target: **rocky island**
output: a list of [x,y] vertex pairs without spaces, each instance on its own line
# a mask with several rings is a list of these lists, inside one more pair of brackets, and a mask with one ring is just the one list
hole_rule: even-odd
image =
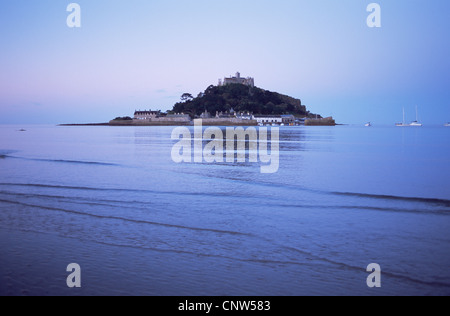
[[332,126],[337,125],[332,117],[324,118],[317,114],[310,113],[300,100],[289,96],[259,88],[254,85],[254,79],[249,77],[243,78],[237,72],[235,76],[219,80],[218,86],[212,85],[195,97],[189,93],[184,93],[181,97],[181,102],[176,103],[171,111],[166,112],[146,110],[136,110],[133,117],[117,117],[108,123],[98,124],[85,124],[89,125],[130,126],[176,126],[193,125],[193,120],[200,118],[205,126],[262,126],[266,125],[283,126],[308,125],[313,126]]

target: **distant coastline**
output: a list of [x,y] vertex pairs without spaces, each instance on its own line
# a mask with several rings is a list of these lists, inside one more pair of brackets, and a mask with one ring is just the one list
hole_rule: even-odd
[[87,123],[83,124],[59,124],[56,126],[110,126],[110,124],[108,123]]

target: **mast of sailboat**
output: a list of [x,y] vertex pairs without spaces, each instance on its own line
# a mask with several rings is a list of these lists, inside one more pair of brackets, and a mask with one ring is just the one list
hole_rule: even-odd
[[405,117],[405,109],[403,106],[403,124],[404,126],[406,122]]

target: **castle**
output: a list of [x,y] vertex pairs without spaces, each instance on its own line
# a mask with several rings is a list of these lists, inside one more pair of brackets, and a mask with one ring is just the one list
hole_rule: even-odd
[[240,74],[241,73],[237,72],[235,77],[225,78],[224,78],[223,82],[220,78],[219,81],[219,86],[224,86],[230,84],[242,84],[247,86],[254,87],[255,86],[254,82],[254,78],[249,77],[245,78],[241,78]]

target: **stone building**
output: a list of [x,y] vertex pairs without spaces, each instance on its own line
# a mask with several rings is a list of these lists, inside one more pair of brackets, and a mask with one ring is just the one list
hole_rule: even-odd
[[244,78],[243,79],[238,71],[235,76],[235,77],[224,78],[223,83],[222,80],[219,80],[219,86],[231,84],[241,84],[253,87],[255,86],[254,80],[255,79],[250,77]]
[[135,111],[134,116],[134,120],[142,120],[151,121],[151,120],[156,118],[160,115],[160,111],[150,111],[152,110],[147,111],[143,111],[139,110],[140,111]]
[[166,114],[161,113],[161,111],[154,111],[148,110],[150,111],[135,111],[134,117],[134,121],[139,122],[162,122],[160,123],[167,122],[190,122],[190,116],[187,114],[182,113],[170,114],[166,115]]

